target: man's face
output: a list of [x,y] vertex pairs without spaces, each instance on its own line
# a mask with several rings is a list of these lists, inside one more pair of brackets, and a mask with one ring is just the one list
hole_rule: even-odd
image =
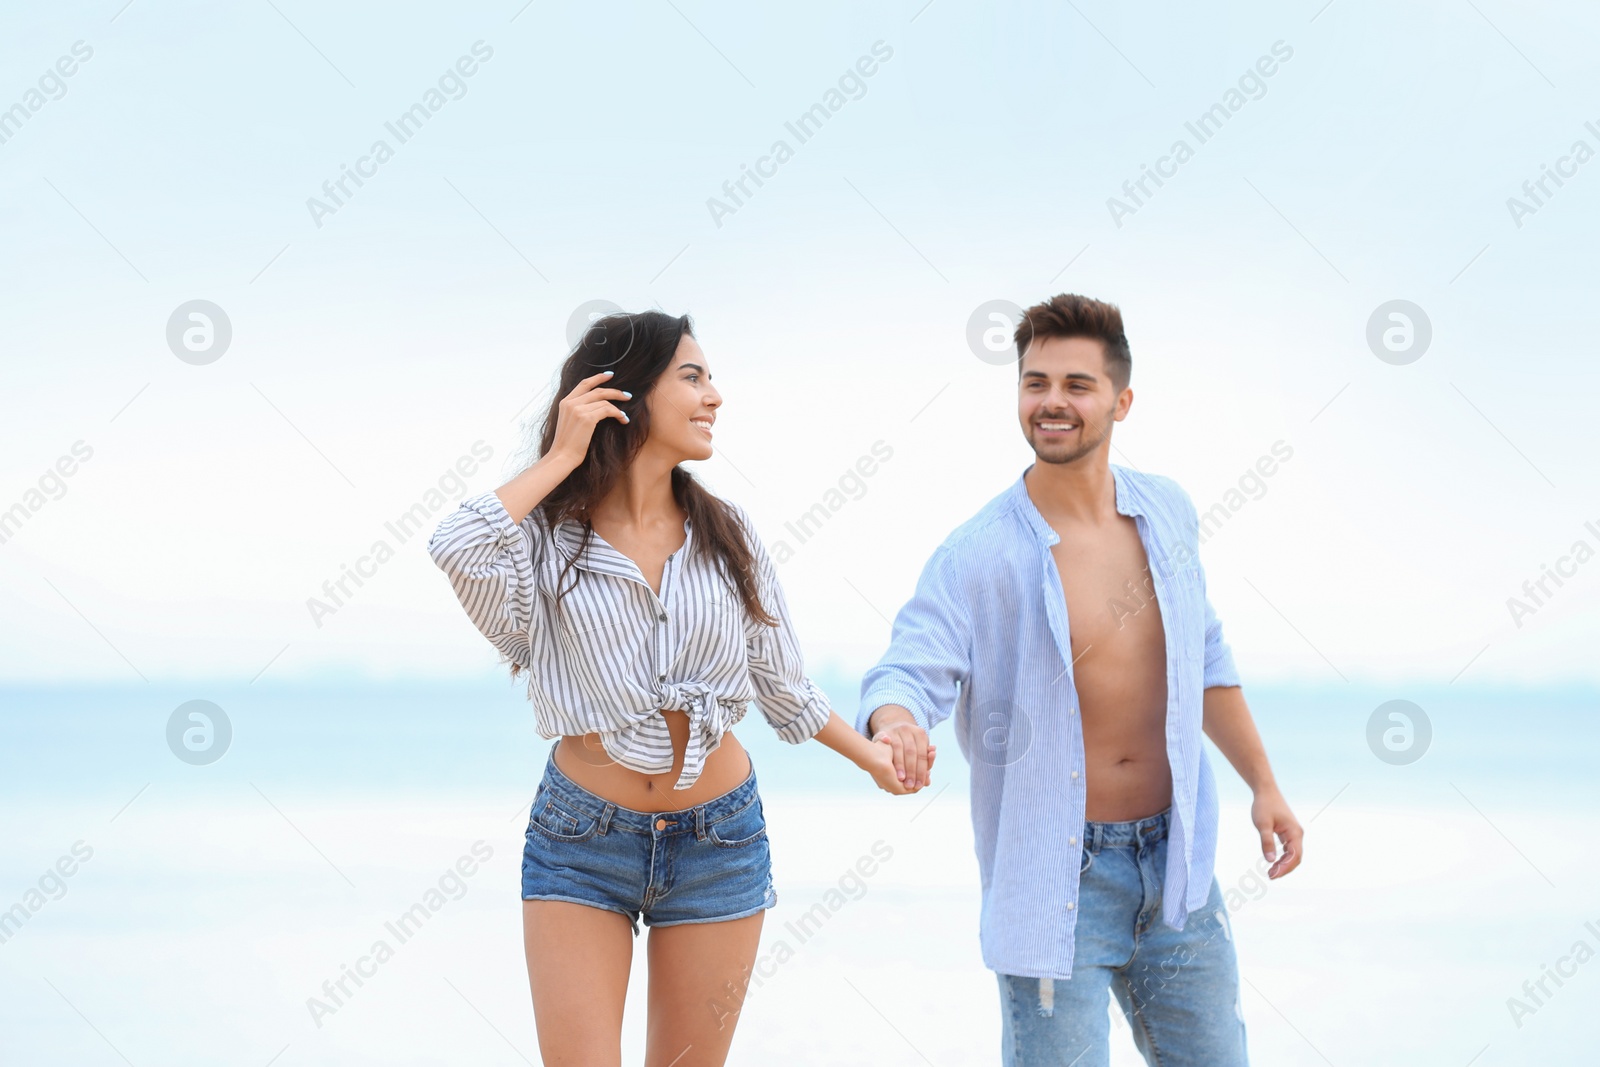
[[1021,374],[1018,387],[1018,415],[1023,434],[1041,462],[1066,465],[1108,447],[1112,424],[1125,418],[1132,399],[1132,389],[1118,390],[1107,372],[1103,343],[1097,339],[1052,337],[1030,342],[1021,359]]

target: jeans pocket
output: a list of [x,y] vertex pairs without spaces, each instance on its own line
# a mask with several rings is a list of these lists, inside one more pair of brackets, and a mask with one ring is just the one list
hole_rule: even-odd
[[530,824],[531,828],[556,841],[569,842],[581,842],[592,836],[598,828],[599,818],[575,810],[559,802],[554,796],[547,794],[536,800]]
[[1095,855],[1085,844],[1081,849],[1080,870],[1080,877],[1084,874],[1088,872],[1094,861]]
[[707,825],[707,836],[714,845],[725,848],[744,848],[762,840],[766,837],[766,825],[760,799],[756,796],[748,805]]

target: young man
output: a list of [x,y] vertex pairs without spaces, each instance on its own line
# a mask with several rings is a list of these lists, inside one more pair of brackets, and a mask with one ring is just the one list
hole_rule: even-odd
[[1003,1062],[1011,1067],[1104,1067],[1109,1057],[1108,987],[1115,994],[1146,1063],[1168,1067],[1234,1067],[1247,1062],[1234,947],[1213,865],[1218,835],[1216,786],[1201,736],[1209,737],[1255,793],[1251,814],[1274,879],[1300,864],[1302,831],[1274,779],[1205,589],[1195,507],[1176,482],[1109,463],[1112,427],[1130,411],[1131,355],[1116,306],[1066,293],[1029,309],[1017,328],[1019,422],[1036,458],[1015,483],[955,530],[934,553],[896,619],[888,652],[864,678],[858,729],[893,749],[897,768],[914,789],[928,784],[930,730],[954,711],[958,743],[971,766],[971,811],[982,886],[981,945],[985,965],[997,973],[1003,1010]]

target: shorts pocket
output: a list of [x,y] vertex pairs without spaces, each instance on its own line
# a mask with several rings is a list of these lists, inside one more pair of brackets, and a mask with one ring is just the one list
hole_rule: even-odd
[[708,825],[706,834],[713,844],[726,848],[743,848],[756,843],[766,838],[766,826],[760,798],[756,797],[743,808]]
[[1094,853],[1091,852],[1087,845],[1083,845],[1081,850],[1080,869],[1080,876],[1088,871],[1094,861]]
[[537,800],[529,827],[556,841],[575,842],[586,840],[594,834],[598,827],[598,818],[571,809],[549,794]]

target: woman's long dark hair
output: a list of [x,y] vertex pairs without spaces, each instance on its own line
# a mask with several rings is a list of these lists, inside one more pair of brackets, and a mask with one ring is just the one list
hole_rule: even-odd
[[[642,401],[672,364],[683,335],[694,336],[690,318],[650,310],[635,314],[617,312],[594,321],[561,366],[559,381],[542,424],[538,456],[545,456],[554,444],[561,400],[582,380],[609,369],[615,373],[605,386],[630,391],[636,399],[628,405],[629,423],[606,417],[596,425],[584,460],[538,506],[549,530],[568,519],[580,522],[584,531],[580,552],[587,549],[593,536],[592,513],[642,448],[650,432],[649,410]],[[710,558],[736,591],[749,617],[772,627],[779,622],[760,603],[754,554],[741,523],[729,505],[709,491],[680,465],[671,471],[671,490],[693,525],[692,550],[696,558]],[[582,575],[574,574],[571,587],[565,583],[576,559],[568,560],[558,579],[557,601],[574,587]],[[519,665],[512,664],[513,678]]]

